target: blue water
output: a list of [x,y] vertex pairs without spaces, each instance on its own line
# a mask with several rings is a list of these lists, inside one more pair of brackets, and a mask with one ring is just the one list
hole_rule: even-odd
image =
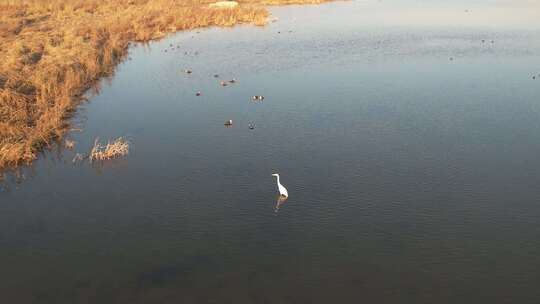
[[[44,154],[33,166],[6,177],[0,192],[0,294],[5,303],[492,303],[537,303],[540,298],[540,205],[540,104],[540,70],[540,23],[535,3],[523,1],[427,2],[410,0],[393,3],[383,1],[339,2],[317,6],[291,6],[271,9],[278,20],[265,27],[242,26],[226,29],[217,28],[181,33],[148,45],[134,45],[112,78],[103,81],[73,119],[73,126],[83,131],[68,134],[77,143],[74,151],[56,147]],[[130,155],[110,162],[72,164],[74,153],[88,153],[97,137],[104,141],[124,135],[131,143]],[[276,209],[276,187],[273,173],[278,171],[291,196]],[[223,88],[218,81],[234,79],[238,81]],[[264,102],[252,102],[252,95],[265,95]],[[231,118],[234,126],[227,128],[222,123]]]

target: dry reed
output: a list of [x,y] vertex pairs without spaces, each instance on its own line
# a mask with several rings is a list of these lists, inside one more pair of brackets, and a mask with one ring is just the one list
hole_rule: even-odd
[[64,147],[67,149],[73,149],[75,146],[76,142],[68,139],[66,139],[64,143]]
[[242,0],[237,7],[230,9],[213,9],[208,7],[213,1],[197,0],[0,0],[0,89],[0,168],[28,163],[36,158],[36,153],[69,131],[68,119],[82,99],[81,95],[102,77],[111,74],[116,64],[125,58],[130,41],[147,41],[161,38],[171,32],[209,26],[230,26],[241,23],[265,24],[269,13],[262,5],[323,2],[318,0]]
[[84,160],[84,156],[82,154],[78,153],[76,153],[72,160],[73,163],[76,164],[83,161]]
[[94,145],[92,149],[89,154],[89,158],[90,162],[97,161],[107,160],[120,157],[125,156],[129,154],[129,142],[121,137],[111,142],[110,140],[104,147],[99,141],[99,138],[96,138]]

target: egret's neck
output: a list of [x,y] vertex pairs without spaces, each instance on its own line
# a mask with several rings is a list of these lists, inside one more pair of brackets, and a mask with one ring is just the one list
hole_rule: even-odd
[[279,175],[276,176],[277,180],[277,183],[280,184],[280,179]]

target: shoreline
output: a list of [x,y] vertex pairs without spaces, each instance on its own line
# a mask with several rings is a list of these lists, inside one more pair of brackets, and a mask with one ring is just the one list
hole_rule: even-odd
[[229,27],[240,24],[266,25],[270,14],[266,6],[298,4],[320,4],[328,1],[312,0],[252,0],[240,1],[237,7],[229,9],[218,9],[208,7],[213,1],[178,2],[173,0],[124,0],[110,3],[105,0],[84,1],[70,0],[66,3],[60,0],[52,0],[47,3],[31,0],[18,4],[0,0],[0,56],[5,59],[0,65],[0,169],[30,164],[41,152],[60,140],[70,129],[70,119],[84,98],[83,94],[103,78],[114,74],[115,67],[126,58],[130,43],[158,40],[177,32],[214,26]]

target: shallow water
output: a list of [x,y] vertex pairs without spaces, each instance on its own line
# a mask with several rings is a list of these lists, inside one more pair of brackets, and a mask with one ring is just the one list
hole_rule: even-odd
[[[74,151],[55,149],[21,172],[19,182],[9,177],[0,190],[0,294],[6,303],[472,303],[536,303],[540,297],[540,213],[538,184],[540,180],[540,76],[540,42],[540,9],[534,2],[520,1],[430,2],[406,0],[389,3],[382,1],[340,2],[318,6],[288,6],[271,10],[280,20],[263,28],[248,26],[181,33],[148,45],[134,45],[130,57],[77,114],[74,124],[84,130],[70,135],[77,143]],[[94,165],[71,163],[74,153],[89,151],[96,137],[106,140],[125,135],[133,144],[129,157]],[[279,172],[291,197],[277,209],[274,172]],[[221,88],[219,81],[234,78],[238,82]],[[265,95],[264,102],[252,103],[252,95]],[[233,126],[225,129],[223,121],[233,119]]]

